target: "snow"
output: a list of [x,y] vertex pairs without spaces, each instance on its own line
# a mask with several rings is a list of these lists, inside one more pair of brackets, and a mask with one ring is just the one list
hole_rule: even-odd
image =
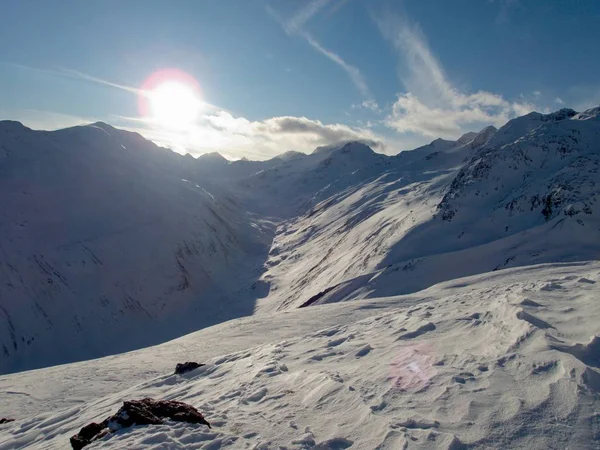
[[[10,415],[18,420],[0,427],[0,449],[37,448],[66,448],[69,437],[88,422],[101,420],[116,411],[123,399],[149,397],[185,401],[200,409],[214,428],[177,423],[132,428],[110,434],[87,448],[184,448],[329,449],[352,448],[408,449],[489,448],[593,448],[599,434],[598,397],[600,386],[598,337],[593,338],[600,316],[597,303],[600,262],[590,262],[517,268],[446,282],[416,294],[313,307],[237,319],[158,346],[92,361],[76,363],[1,378],[0,416]],[[184,375],[171,375],[176,362],[191,358],[208,364]],[[60,390],[60,385],[69,386],[68,395]]]
[[[512,142],[499,148],[491,144],[495,129],[488,127],[467,144],[437,140],[426,146],[397,156],[379,172],[356,183],[342,177],[315,194],[307,212],[285,222],[277,230],[262,279],[271,286],[270,294],[257,302],[258,311],[296,307],[311,301],[321,303],[414,292],[445,280],[510,267],[559,261],[594,260],[600,256],[600,218],[596,204],[600,189],[598,177],[600,129],[599,121],[571,119],[572,111],[556,114],[525,116],[510,122],[499,130],[504,139],[516,129],[527,128],[527,134],[511,136]],[[473,145],[481,135],[483,144]]]
[[[599,171],[600,108],[579,113],[566,109],[550,114],[533,113],[452,141],[437,139],[423,147],[391,157],[376,153],[363,142],[351,142],[318,148],[308,155],[290,151],[268,161],[228,161],[216,153],[199,158],[180,156],[129,133],[102,123],[52,132],[32,131],[15,122],[0,122],[0,371],[0,416],[17,419],[0,427],[0,448],[63,448],[82,425],[111,416],[124,400],[147,397],[185,401],[198,408],[215,428],[176,423],[119,430],[88,448],[185,448],[326,449],[597,448],[600,441],[600,348],[598,294],[600,263]],[[176,364],[187,360],[207,364],[185,375],[172,375]]]

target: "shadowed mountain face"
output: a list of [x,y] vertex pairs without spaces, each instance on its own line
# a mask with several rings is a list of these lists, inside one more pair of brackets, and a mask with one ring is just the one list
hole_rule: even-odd
[[597,259],[600,255],[600,223],[598,214],[600,121],[597,108],[578,114],[569,109],[546,115],[535,113],[513,120],[498,130],[490,126],[478,133],[467,133],[457,141],[437,140],[424,147],[391,157],[376,153],[363,143],[353,142],[320,148],[310,155],[289,152],[268,161],[228,161],[214,153],[194,160],[158,147],[139,136],[101,123],[52,132],[32,131],[13,121],[0,123],[0,373],[121,352],[159,342],[235,317],[304,305],[414,292],[444,280],[510,267],[549,262]]
[[250,289],[267,254],[272,237],[271,225],[252,218],[229,196],[218,189],[192,180],[193,168],[182,156],[157,147],[140,136],[100,124],[48,133],[32,131],[14,123],[0,123],[0,143],[3,153],[0,167],[0,372],[12,371],[120,352],[160,342],[209,325],[253,312],[255,292]]

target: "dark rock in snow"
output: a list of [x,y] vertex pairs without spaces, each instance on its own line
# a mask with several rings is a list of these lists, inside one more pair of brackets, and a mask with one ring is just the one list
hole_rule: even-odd
[[162,418],[168,418],[180,422],[197,423],[207,425],[210,429],[210,424],[206,421],[201,413],[191,406],[182,402],[172,401],[163,401],[148,398],[138,401],[126,401],[116,414],[108,420],[108,426],[112,431],[133,425],[160,424]]
[[87,445],[99,435],[103,435],[103,432],[107,432],[107,421],[105,421],[100,424],[93,422],[85,426],[80,430],[78,434],[71,437],[70,440],[71,445],[74,450],[79,450]]
[[163,423],[162,419],[167,418],[179,422],[184,422],[198,424],[203,424],[211,428],[210,424],[205,420],[203,416],[196,408],[183,402],[155,400],[150,398],[140,400],[125,401],[117,413],[100,423],[91,423],[82,428],[77,435],[71,436],[70,441],[73,450],[79,450],[99,438],[110,432],[112,432],[135,425],[150,425]]
[[7,423],[12,422],[16,419],[2,418],[0,420],[0,424],[4,424]]
[[146,425],[161,424],[162,422],[158,416],[154,414],[153,409],[147,405],[147,399],[140,401],[125,401],[123,405],[115,415],[108,419],[108,427],[112,432],[120,429],[129,427],[133,425]]
[[197,368],[204,366],[204,364],[193,362],[187,362],[183,363],[178,363],[176,366],[175,370],[175,374],[183,374],[191,371],[196,369]]

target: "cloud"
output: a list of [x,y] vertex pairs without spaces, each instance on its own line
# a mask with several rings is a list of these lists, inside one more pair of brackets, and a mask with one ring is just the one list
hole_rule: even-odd
[[137,88],[115,83],[96,77],[74,70],[65,68],[61,68],[53,72],[59,75],[69,76],[74,78],[78,78],[87,81],[111,87],[125,91],[131,93],[139,95],[146,95],[147,92]]
[[226,111],[221,111],[206,116],[184,133],[179,132],[175,133],[161,128],[148,119],[120,117],[117,119],[130,124],[124,128],[136,131],[160,145],[170,147],[183,153],[187,152],[196,155],[213,151],[217,151],[235,160],[245,155],[251,159],[267,159],[288,150],[310,152],[319,146],[353,140],[362,141],[380,151],[384,151],[386,147],[382,138],[367,128],[352,127],[339,123],[325,124],[318,120],[291,116],[274,117],[258,121],[252,121],[243,117],[237,117]]
[[456,138],[465,132],[474,130],[490,124],[501,126],[512,118],[530,112],[537,108],[532,104],[522,99],[518,101],[509,101],[500,95],[485,91],[470,93],[464,92],[455,87],[448,79],[442,66],[431,50],[421,29],[415,24],[411,24],[406,20],[388,15],[384,19],[376,20],[384,37],[390,41],[399,53],[405,64],[405,75],[400,77],[407,91],[400,93],[392,107],[392,111],[384,121],[387,126],[401,133],[412,132],[428,137]]
[[135,94],[146,94],[143,90],[137,88],[115,83],[74,70],[66,68],[56,68],[52,69],[44,68],[39,68],[10,62],[2,61],[0,64],[24,70],[57,76],[64,77],[75,78],[111,87]]
[[369,99],[362,102],[361,105],[364,108],[370,110],[374,112],[380,112],[381,110],[378,104],[373,99]]
[[[286,21],[270,6],[266,4],[266,9],[270,16],[278,22],[289,36],[295,36],[303,38],[315,50],[343,69],[362,96],[372,101],[373,96],[362,73],[357,67],[346,62],[340,55],[325,47],[320,43],[304,28],[313,17],[331,3],[331,0],[312,0],[299,10],[296,14]],[[344,4],[340,5],[334,5],[337,11]]]
[[359,91],[363,97],[370,99],[373,103],[372,95],[364,77],[360,70],[356,67],[347,63],[337,54],[325,48],[318,42],[307,32],[303,32],[299,34],[316,50],[341,67],[347,74],[355,86]]
[[374,113],[381,113],[383,109],[379,106],[377,102],[372,99],[368,99],[356,104],[352,104],[351,107],[353,109],[361,109],[370,111]]
[[332,0],[313,0],[309,2],[294,15],[285,25],[286,30],[288,34],[294,34],[301,31],[306,23],[310,21],[317,13],[328,5]]

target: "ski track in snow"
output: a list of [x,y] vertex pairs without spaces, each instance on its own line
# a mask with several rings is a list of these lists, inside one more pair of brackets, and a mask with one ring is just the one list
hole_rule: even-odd
[[[2,389],[0,416],[11,415],[18,420],[0,427],[0,449],[61,449],[68,446],[68,438],[88,422],[99,421],[116,411],[124,399],[150,397],[188,402],[200,410],[214,427],[210,430],[203,426],[167,422],[158,426],[133,427],[104,437],[86,448],[203,449],[330,449],[597,448],[599,441],[600,347],[590,341],[600,322],[597,304],[600,263],[543,265],[525,270],[513,269],[440,284],[418,294],[330,305],[235,320],[159,346],[125,354],[0,378]],[[53,381],[79,387],[81,396],[77,405],[66,405]],[[185,375],[171,375],[174,365],[183,356],[208,364]],[[27,403],[11,400],[7,391],[28,393],[34,380],[39,381]],[[112,392],[94,380],[113,376],[121,390]],[[269,336],[263,329],[277,326],[283,329]]]

